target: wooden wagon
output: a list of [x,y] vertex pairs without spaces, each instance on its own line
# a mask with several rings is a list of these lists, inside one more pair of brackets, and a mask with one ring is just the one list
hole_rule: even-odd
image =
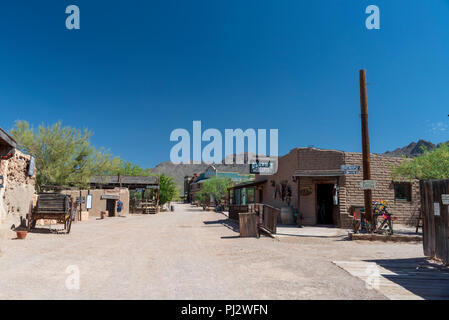
[[72,221],[75,214],[75,207],[72,199],[70,196],[58,193],[40,193],[38,196],[37,202],[35,207],[30,209],[30,213],[27,215],[28,225],[28,230],[34,229],[36,224],[37,220],[42,219],[55,220],[59,224],[63,224],[67,234],[70,232]]

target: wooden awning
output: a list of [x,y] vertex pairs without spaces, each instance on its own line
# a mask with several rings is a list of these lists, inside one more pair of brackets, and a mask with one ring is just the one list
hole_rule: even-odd
[[0,146],[4,147],[15,148],[16,148],[16,142],[7,132],[0,128]]
[[228,190],[240,189],[245,188],[258,186],[263,184],[267,182],[266,178],[265,180],[255,181],[250,181],[236,185],[232,187],[228,188]]
[[336,170],[296,170],[293,175],[295,177],[333,177],[344,176],[344,172],[343,171],[339,169],[334,169]]
[[107,194],[103,194],[105,195],[101,195],[101,199],[104,200],[104,199],[109,200],[119,200],[120,198],[120,196],[119,195]]
[[158,189],[154,186],[159,186],[159,176],[122,176],[116,175],[118,176],[97,176],[91,177],[89,181],[91,186],[110,187],[108,188],[117,187],[124,187],[129,189],[146,188],[153,188]]

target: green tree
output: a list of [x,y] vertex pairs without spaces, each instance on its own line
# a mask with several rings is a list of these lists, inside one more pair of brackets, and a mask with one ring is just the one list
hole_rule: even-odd
[[179,197],[179,191],[176,186],[176,184],[173,178],[164,174],[160,174],[159,177],[160,181],[160,186],[159,205],[164,205],[164,204],[174,200]]
[[202,183],[201,190],[194,196],[198,201],[204,205],[208,203],[211,197],[217,204],[224,200],[227,195],[227,189],[233,185],[233,181],[229,178],[217,177],[213,177],[206,180]]
[[127,161],[121,160],[119,171],[120,175],[135,176],[150,176],[152,175],[151,170],[147,168],[143,168],[136,164]]
[[36,162],[36,182],[38,190],[44,185],[55,185],[62,186],[73,185],[79,187],[83,187],[87,186],[91,176],[98,175],[108,175],[119,170],[120,164],[120,159],[115,157],[101,149],[97,149],[90,144],[90,138],[93,134],[86,129],[82,131],[68,126],[63,128],[61,122],[55,124],[50,126],[40,125],[37,130],[32,127],[25,121],[16,121],[15,126],[11,131],[11,134],[18,144],[19,148],[35,156]]
[[407,159],[399,166],[393,169],[393,178],[398,178],[410,180],[417,179],[445,179],[449,178],[449,144],[445,143],[431,151],[425,150],[421,156],[411,159]]

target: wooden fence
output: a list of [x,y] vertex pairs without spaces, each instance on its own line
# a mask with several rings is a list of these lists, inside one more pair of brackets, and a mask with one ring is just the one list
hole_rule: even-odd
[[441,195],[449,195],[449,180],[420,180],[421,205],[423,220],[423,242],[424,254],[429,257],[443,261],[445,264],[449,264],[449,217],[447,201],[446,198],[443,204],[443,198],[449,197]]

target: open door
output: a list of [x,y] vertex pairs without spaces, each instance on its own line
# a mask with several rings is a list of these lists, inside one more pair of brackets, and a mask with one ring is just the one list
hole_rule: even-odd
[[317,224],[331,225],[335,225],[334,216],[334,198],[333,200],[334,192],[334,184],[317,184],[317,204],[316,208],[317,212]]
[[108,217],[114,217],[116,212],[116,201],[118,200],[111,199],[107,199],[106,202],[106,209],[109,213]]

